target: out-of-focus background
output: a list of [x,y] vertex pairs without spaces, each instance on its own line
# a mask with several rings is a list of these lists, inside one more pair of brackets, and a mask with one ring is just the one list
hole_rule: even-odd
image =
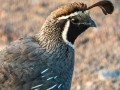
[[[99,8],[95,8],[90,11],[91,15],[91,17],[95,20],[97,25],[97,29],[90,28],[84,33],[79,36],[75,43],[76,48],[75,53],[75,66],[73,78],[72,86],[71,90],[120,90],[120,0],[109,0],[114,3],[115,9],[114,14],[105,16]],[[88,6],[100,0],[0,0],[0,50],[2,50],[8,44],[12,41],[13,41],[21,37],[23,37],[37,33],[40,29],[46,18],[50,13],[52,11],[58,7],[67,3],[74,2],[74,1],[86,3]]]

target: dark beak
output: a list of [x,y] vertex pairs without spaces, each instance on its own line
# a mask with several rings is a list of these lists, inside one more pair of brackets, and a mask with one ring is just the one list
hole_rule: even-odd
[[95,23],[91,18],[89,21],[90,28],[91,27],[97,27]]

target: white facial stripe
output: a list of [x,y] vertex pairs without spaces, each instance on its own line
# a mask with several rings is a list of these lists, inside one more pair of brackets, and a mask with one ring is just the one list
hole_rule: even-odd
[[65,25],[64,29],[62,33],[62,37],[65,42],[68,43],[67,36],[68,28],[69,30],[70,21],[68,20]]
[[70,18],[69,17],[75,16],[83,12],[81,11],[77,12],[76,12],[69,14],[71,15],[63,16],[59,17],[58,20]]
[[65,25],[64,29],[62,33],[62,37],[66,44],[67,44],[73,48],[74,50],[74,45],[70,42],[67,40],[67,35],[70,24],[70,21],[68,20]]

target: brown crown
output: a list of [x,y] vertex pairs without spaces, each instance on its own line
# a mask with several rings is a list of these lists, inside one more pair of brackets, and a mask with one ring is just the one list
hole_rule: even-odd
[[113,4],[109,1],[105,0],[106,1],[100,1],[94,4],[87,8],[87,5],[83,3],[77,2],[72,3],[67,5],[65,5],[59,8],[51,13],[54,18],[60,17],[64,15],[65,16],[78,11],[83,11],[84,12],[86,10],[92,9],[92,8],[97,6],[100,7],[105,15],[109,14],[113,14],[112,13],[114,10]]
[[58,17],[65,15],[63,16],[65,16],[78,11],[83,11],[87,9],[87,5],[79,2],[75,2],[67,5],[65,5],[52,12],[52,14],[55,18]]

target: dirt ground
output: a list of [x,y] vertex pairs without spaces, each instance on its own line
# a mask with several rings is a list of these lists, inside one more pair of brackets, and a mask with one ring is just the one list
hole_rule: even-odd
[[[120,90],[120,0],[109,0],[112,1],[115,7],[115,10],[113,14],[105,16],[99,8],[94,8],[94,9],[90,11],[91,17],[95,20],[97,25],[97,29],[90,28],[85,32],[78,37],[75,43],[75,66],[73,78],[72,86],[71,90]],[[21,37],[34,34],[38,32],[46,18],[50,13],[52,11],[61,5],[68,3],[77,1],[78,2],[83,2],[87,4],[88,6],[100,0],[0,0],[0,50],[1,50],[9,43]]]

